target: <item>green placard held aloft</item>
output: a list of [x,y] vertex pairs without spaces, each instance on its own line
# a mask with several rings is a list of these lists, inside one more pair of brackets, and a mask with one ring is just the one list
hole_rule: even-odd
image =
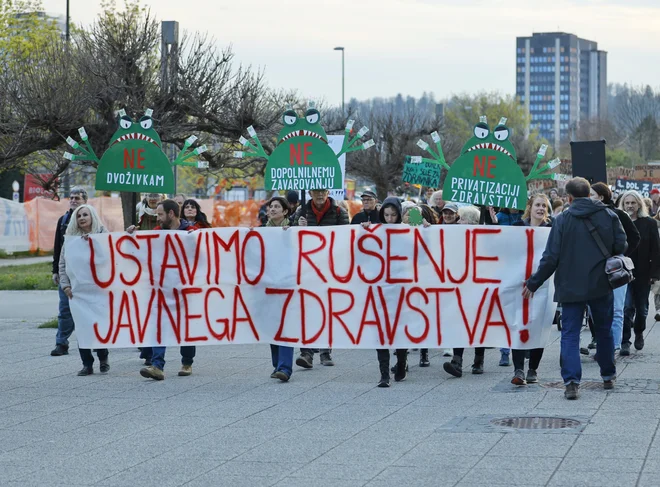
[[485,117],[481,117],[479,123],[474,127],[473,136],[463,147],[460,155],[450,167],[442,156],[439,138],[433,137],[439,150],[437,155],[426,142],[420,140],[417,145],[430,153],[435,161],[448,170],[443,189],[443,198],[448,201],[525,210],[527,199],[527,181],[534,179],[557,179],[556,175],[549,172],[560,164],[560,159],[554,159],[538,170],[538,165],[545,155],[548,146],[542,145],[529,175],[525,177],[518,163],[515,150],[509,139],[510,130],[506,125],[506,118],[502,118],[493,131],[488,125]]
[[440,182],[442,166],[438,163],[432,160],[424,159],[419,156],[407,156],[403,168],[402,180],[407,183],[419,185],[427,187],[436,188],[440,186]]
[[328,143],[328,138],[321,124],[319,111],[311,104],[303,117],[299,117],[295,110],[291,108],[285,111],[282,120],[284,126],[278,135],[275,148],[270,155],[266,153],[253,127],[248,127],[248,132],[253,141],[240,137],[240,143],[246,150],[233,152],[235,158],[254,157],[267,159],[264,187],[268,191],[330,189],[343,189],[343,183],[339,157],[344,154],[358,150],[367,149],[375,145],[372,139],[354,146],[369,130],[364,126],[355,136],[351,137],[354,120],[348,120],[345,131],[344,143],[339,153],[335,153]]
[[206,151],[206,145],[190,150],[197,138],[193,135],[187,139],[182,150],[172,164],[163,151],[161,139],[153,127],[152,110],[148,109],[138,121],[134,121],[121,109],[119,113],[119,127],[111,139],[109,147],[99,160],[90,144],[84,127],[79,129],[84,147],[69,136],[67,143],[80,153],[78,155],[65,152],[64,157],[72,161],[83,160],[98,162],[95,189],[105,191],[175,193],[172,167],[176,165],[208,168],[208,162],[197,160],[199,155]]

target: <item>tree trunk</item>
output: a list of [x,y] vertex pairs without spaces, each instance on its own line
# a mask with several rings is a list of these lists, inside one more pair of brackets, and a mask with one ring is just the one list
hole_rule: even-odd
[[137,225],[137,221],[136,206],[139,201],[140,193],[122,192],[120,194],[122,205],[123,216],[124,224],[124,228],[127,228],[132,225]]

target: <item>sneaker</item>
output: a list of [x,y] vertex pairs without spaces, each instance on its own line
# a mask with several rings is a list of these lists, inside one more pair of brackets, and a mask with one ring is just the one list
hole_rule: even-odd
[[480,362],[475,361],[472,366],[472,374],[479,375],[484,373],[483,362],[484,361],[478,361]]
[[270,378],[275,379],[278,377],[276,375],[277,371],[276,369],[271,373]]
[[635,335],[634,346],[636,350],[642,350],[644,347],[644,338],[642,333]]
[[499,366],[510,366],[510,354],[506,352],[501,352],[501,357],[499,362]]
[[110,366],[108,362],[107,358],[103,360],[100,360],[100,372],[102,373],[106,373],[110,370]]
[[141,369],[139,374],[143,377],[148,378],[160,381],[160,380],[164,380],[165,376],[164,377],[164,371],[154,366],[150,366]]
[[394,374],[394,379],[397,383],[398,382],[404,381],[407,377],[407,373],[408,369],[407,364],[407,360],[403,359],[405,360],[397,361],[395,375]]
[[605,390],[612,390],[614,387],[614,383],[615,379],[611,379],[609,380],[604,380],[603,382],[603,386]]
[[580,347],[579,351],[581,355],[584,355],[588,356],[590,354],[589,349],[584,347]]
[[182,365],[182,367],[178,374],[180,376],[190,376],[192,373],[192,365]]
[[79,376],[86,376],[94,374],[93,369],[91,366],[87,367],[88,366],[83,366],[83,368],[76,374]]
[[629,356],[630,354],[630,344],[628,343],[622,343],[621,345],[620,352],[620,356]]
[[512,384],[519,386],[527,385],[524,372],[522,369],[516,369],[514,372],[514,376],[511,381]]
[[390,377],[389,373],[382,373],[379,381],[377,387],[382,388],[389,388],[390,386]]
[[596,349],[597,347],[596,341],[593,337],[587,348],[591,350]]
[[529,369],[527,373],[526,382],[529,384],[534,384],[538,383],[538,379],[537,372],[535,369]]
[[428,353],[428,349],[422,349],[420,352],[419,366],[422,367],[429,367],[430,363]]
[[320,354],[320,361],[322,365],[327,366],[333,366],[335,365],[330,354],[330,353],[325,352]]
[[656,313],[654,317],[655,321],[660,321],[660,313]]
[[290,375],[283,371],[278,371],[273,374],[278,380],[285,382],[289,381],[290,377]]
[[443,353],[443,357],[451,357],[453,354],[453,349],[444,349]]
[[303,368],[310,369],[313,367],[313,357],[310,355],[301,353],[299,357],[296,360],[296,365]]
[[574,400],[578,399],[579,395],[579,384],[572,382],[567,385],[565,391],[565,398],[568,400]]
[[53,356],[57,356],[68,355],[68,345],[57,344],[55,348],[51,351],[50,355]]

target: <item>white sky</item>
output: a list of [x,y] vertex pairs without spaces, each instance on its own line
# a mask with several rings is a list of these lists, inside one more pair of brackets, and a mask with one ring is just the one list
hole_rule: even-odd
[[[598,42],[599,49],[608,51],[608,81],[660,86],[660,0],[554,0],[548,3],[532,0],[262,0],[143,0],[159,20],[178,20],[182,30],[209,32],[221,46],[232,44],[238,62],[265,69],[269,86],[276,88],[297,89],[309,99],[324,99],[333,104],[341,103],[341,53],[332,49],[336,46],[345,46],[346,99],[394,96],[399,93],[418,97],[425,91],[434,93],[438,99],[455,93],[489,91],[514,94],[515,90],[515,37],[546,31],[564,31]],[[85,25],[93,22],[100,9],[98,0],[70,0],[72,21]],[[43,0],[45,11],[64,15],[67,0]]]

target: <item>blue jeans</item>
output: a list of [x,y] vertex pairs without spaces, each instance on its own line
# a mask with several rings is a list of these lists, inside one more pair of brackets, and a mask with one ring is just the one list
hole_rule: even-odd
[[272,364],[275,370],[284,372],[290,376],[292,375],[292,371],[294,348],[292,347],[276,345],[270,344],[271,352]]
[[623,330],[624,310],[624,306],[627,288],[629,286],[625,285],[613,290],[614,298],[613,318],[612,327],[612,331],[615,349],[619,349],[621,347]]
[[603,380],[610,380],[616,377],[616,367],[614,361],[614,344],[612,332],[613,302],[614,304],[613,292],[609,291],[605,296],[584,302],[562,303],[561,358],[561,373],[565,385],[572,383],[580,383],[582,375],[579,347],[580,334],[584,316],[585,307],[589,306],[593,317],[597,350],[596,355]]
[[628,285],[625,299],[623,329],[622,343],[630,344],[630,340],[633,328],[635,335],[641,334],[645,331],[649,305],[650,283],[641,281],[636,279]]
[[75,328],[75,325],[71,313],[69,305],[69,299],[60,286],[58,286],[59,302],[58,325],[56,336],[56,345],[63,345],[68,346],[69,342],[68,340]]
[[[165,357],[166,347],[152,347],[152,365],[160,370],[164,370],[165,361]],[[193,363],[196,352],[196,346],[181,346],[180,349],[181,357],[181,361],[182,365],[192,365]]]

